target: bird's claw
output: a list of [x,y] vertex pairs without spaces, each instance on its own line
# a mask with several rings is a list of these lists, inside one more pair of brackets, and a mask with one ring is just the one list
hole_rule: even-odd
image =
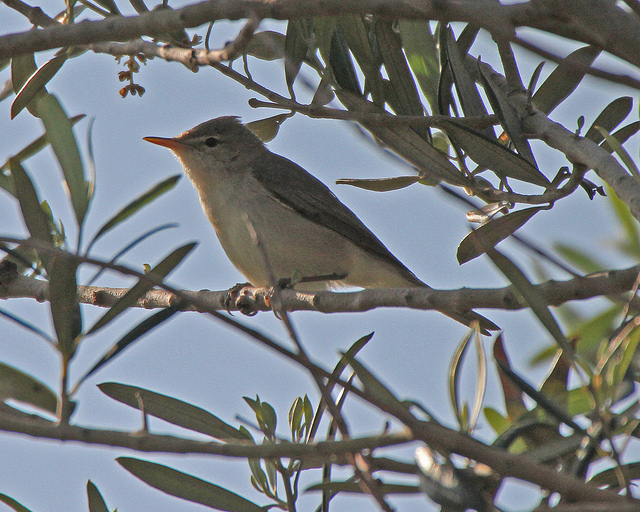
[[224,305],[227,312],[232,315],[231,309],[233,308],[245,315],[250,316],[255,316],[258,311],[253,293],[250,289],[253,286],[249,283],[238,283],[228,290],[224,300]]

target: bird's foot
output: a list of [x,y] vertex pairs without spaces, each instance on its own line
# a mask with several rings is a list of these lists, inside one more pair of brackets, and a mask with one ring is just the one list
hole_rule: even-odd
[[243,283],[238,283],[228,290],[224,302],[225,308],[228,313],[232,314],[231,308],[234,307],[241,313],[248,316],[255,316],[258,312],[253,292],[251,291],[252,285],[247,282]]

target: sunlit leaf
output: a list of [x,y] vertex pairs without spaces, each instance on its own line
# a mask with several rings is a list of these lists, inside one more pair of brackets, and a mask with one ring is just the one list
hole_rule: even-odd
[[233,440],[248,441],[247,437],[237,429],[226,423],[216,416],[196,406],[180,400],[142,388],[113,382],[98,384],[99,389],[108,396],[131,407],[138,409],[142,408],[145,413],[186,429],[192,430],[222,440]]
[[11,119],[15,118],[36,96],[37,94],[41,93],[47,84],[61,68],[67,59],[66,54],[61,54],[50,60],[34,72],[17,94],[11,107]]
[[149,485],[171,495],[216,509],[231,512],[264,512],[264,508],[226,489],[188,474],[176,470],[166,466],[138,459],[127,457],[120,457],[116,459],[118,463],[135,476]]
[[416,77],[422,91],[430,105],[432,113],[437,111],[437,101],[439,77],[439,65],[435,40],[431,32],[429,21],[399,20],[398,25],[404,51],[411,69]]
[[[629,124],[618,130],[614,133],[612,135],[620,144],[624,144],[629,138],[637,133],[640,129],[640,121],[636,121]],[[607,152],[611,153],[615,150],[605,141],[600,146]]]
[[451,364],[449,369],[448,382],[450,403],[453,408],[459,426],[463,431],[467,431],[469,425],[465,421],[462,411],[462,403],[460,393],[460,378],[462,367],[462,360],[468,348],[473,332],[469,331],[463,338],[454,353]]
[[608,144],[620,158],[633,177],[640,181],[640,172],[632,157],[628,153],[622,146],[619,141],[606,130],[599,126],[593,126],[604,138]]

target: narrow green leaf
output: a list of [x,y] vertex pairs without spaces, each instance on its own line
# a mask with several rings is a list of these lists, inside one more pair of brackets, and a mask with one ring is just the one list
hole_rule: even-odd
[[82,318],[77,296],[77,264],[71,256],[56,255],[52,259],[48,272],[49,276],[49,290],[50,308],[58,342],[58,347],[61,352],[68,360],[72,357],[76,349],[77,339],[82,332]]
[[463,338],[454,353],[449,370],[448,382],[449,386],[449,394],[450,402],[459,425],[460,429],[466,432],[469,426],[465,421],[461,405],[462,405],[459,388],[462,363],[463,358],[469,346],[469,343],[473,335],[473,331],[469,331]]
[[352,93],[358,95],[362,95],[360,86],[351,55],[344,36],[339,26],[337,26],[333,34],[330,45],[329,64],[334,78],[339,87]]
[[539,292],[530,282],[524,273],[509,259],[495,249],[492,249],[486,252],[494,264],[516,288],[538,319],[558,344],[565,352],[568,357],[573,359],[574,353],[573,349],[566,339],[560,327],[546,304],[545,299]]
[[[374,135],[381,145],[384,145],[418,168],[424,178],[434,182],[444,181],[453,185],[464,186],[469,184],[468,180],[449,160],[446,156],[426,141],[408,126],[395,125],[385,126],[375,123],[368,123],[364,122],[363,126]],[[339,99],[349,110],[358,112],[371,113],[383,113],[385,112],[373,103],[343,91],[336,91]]]
[[279,59],[285,57],[285,35],[274,31],[262,31],[254,34],[246,50],[247,55],[250,55],[261,60],[270,61]]
[[[30,234],[33,239],[49,245],[53,246],[53,239],[50,228],[48,219],[40,204],[37,194],[32,182],[20,163],[11,159],[10,162],[10,167],[16,193],[20,206],[24,221]],[[50,254],[44,251],[40,251],[39,256],[48,271],[51,271],[47,267],[51,258]]]
[[512,369],[503,367],[500,361],[498,363],[499,367],[514,384],[536,402],[537,406],[547,412],[555,419],[565,424],[577,432],[587,435],[586,431],[575,422],[567,411],[556,403],[557,397],[553,397],[539,391],[518,374]]
[[[449,116],[452,111],[455,116],[459,114],[453,96],[452,88],[453,82],[453,73],[449,61],[448,48],[449,46],[447,42],[449,30],[447,23],[439,22],[436,31],[440,53],[440,66],[442,71],[440,75],[440,80],[438,86],[438,113]],[[479,31],[479,27],[470,23],[465,26],[456,43],[457,48],[460,55],[466,55],[472,46]]]
[[173,316],[179,310],[178,306],[163,309],[155,313],[142,321],[130,330],[112,346],[94,366],[79,379],[79,382],[82,382],[106,364],[118,356],[127,348],[140,338],[148,333]]
[[346,353],[342,355],[348,362],[355,372],[358,378],[362,383],[365,391],[374,401],[391,407],[397,411],[406,411],[406,406],[362,364],[354,358],[348,356]]
[[245,125],[248,128],[259,138],[264,142],[269,142],[275,138],[278,132],[280,127],[284,121],[293,115],[291,112],[286,114],[281,114],[250,122]]
[[120,457],[116,459],[118,463],[135,476],[149,485],[158,489],[170,495],[174,496],[219,510],[230,512],[264,512],[264,508],[228,490],[206,481],[163,465],[128,457]]
[[50,60],[34,72],[24,84],[16,95],[11,107],[11,119],[15,118],[38,94],[42,92],[46,93],[45,87],[60,69],[67,59],[67,54],[61,54]]
[[149,11],[143,0],[129,0],[129,1],[131,5],[138,14],[142,14]]
[[[43,149],[48,145],[48,140],[45,133],[26,146],[12,157],[13,161],[22,162],[33,156]],[[10,170],[10,158],[0,168],[0,186],[4,188],[13,195],[15,195],[15,190],[10,179],[2,173]],[[74,125],[86,116],[82,114],[71,118],[71,121]],[[11,186],[7,187],[4,180],[8,181]]]
[[285,73],[286,83],[292,97],[294,98],[293,85],[309,48],[310,34],[310,28],[308,19],[290,19],[287,24],[287,28],[284,42],[285,62]]
[[508,428],[510,424],[507,418],[503,416],[500,412],[495,409],[491,407],[485,407],[483,411],[486,419],[489,424],[494,431],[498,436],[504,432]]
[[[612,135],[620,144],[624,144],[629,138],[637,133],[640,129],[640,121],[635,121],[625,126],[617,131]],[[611,153],[615,150],[605,141],[600,145],[604,150]]]
[[32,512],[25,507],[15,500],[4,494],[0,493],[0,501],[10,507],[17,512]]
[[56,394],[50,388],[40,381],[16,368],[0,362],[0,400],[4,401],[10,399],[25,403],[54,414],[56,413],[58,403]]
[[[607,187],[607,192],[610,204],[617,219],[624,230],[625,236],[622,238],[621,247],[624,252],[635,258],[640,257],[640,234],[637,220],[632,214],[628,205],[619,198],[611,187]],[[598,269],[606,268],[602,264]]]
[[499,217],[495,217],[478,228],[472,231],[463,239],[458,248],[457,253],[458,263],[463,264],[483,254],[487,251],[512,234],[526,223],[534,215],[538,212],[548,207],[533,207],[524,209]]
[[374,55],[371,45],[371,41],[369,35],[369,28],[365,20],[362,16],[355,15],[353,16],[342,16],[338,18],[338,24],[341,32],[344,36],[349,49],[356,60],[365,77],[365,93],[370,92],[374,103],[378,105],[384,105],[384,100],[383,85],[381,73],[381,64],[379,55]]
[[[510,379],[502,372],[498,371],[508,420],[511,422],[515,421],[528,411],[523,399],[522,391],[514,385]],[[502,334],[499,334],[493,344],[493,354],[494,360],[498,365],[498,370],[502,368],[510,369],[511,367],[505,348]]]
[[589,68],[601,51],[601,49],[594,46],[587,46],[578,49],[563,59],[535,93],[532,98],[535,105],[543,112],[548,115],[563,101],[571,94],[582,80]]
[[429,21],[399,20],[398,25],[403,47],[408,63],[416,77],[422,91],[430,105],[432,112],[437,112],[439,74],[440,76],[439,64],[435,39],[432,34]]
[[47,133],[47,138],[53,149],[65,177],[65,182],[77,220],[78,226],[82,225],[89,203],[87,182],[85,180],[82,162],[76,140],[72,130],[72,123],[65,113],[55,96],[48,94],[37,100],[37,116],[41,118]]
[[618,140],[610,134],[609,134],[607,130],[599,126],[593,126],[600,133],[607,143],[621,159],[629,171],[636,179],[640,180],[640,172],[633,159],[623,147]]
[[529,84],[527,90],[530,96],[533,96],[539,78],[545,63],[544,61],[538,64],[534,70],[530,79]]
[[35,61],[34,54],[22,54],[11,59],[11,81],[14,92],[18,94],[20,90],[32,75],[38,69]]
[[55,343],[48,334],[34,325],[5,310],[0,308],[0,315],[2,315],[21,326],[30,331],[34,334],[40,337],[51,344],[55,344]]
[[[451,28],[447,28],[446,38],[447,50],[447,54],[452,73],[453,81],[457,90],[463,112],[467,116],[487,116],[488,114],[474,80],[466,68],[463,59],[467,52],[463,54],[459,49]],[[490,140],[495,140],[495,133],[492,126],[488,126],[481,130],[482,135]]]
[[232,440],[246,441],[250,439],[234,427],[226,423],[216,416],[201,408],[180,400],[142,388],[113,382],[106,382],[98,385],[99,389],[108,396],[133,408],[142,409],[145,413],[186,429],[208,435],[214,438],[227,441]]
[[[153,287],[152,283],[141,279],[102,316],[89,330],[87,334],[93,333],[106,325],[129,307],[133,305],[138,299]],[[180,263],[197,244],[191,243],[180,247],[163,259],[150,273],[157,279],[162,279]]]
[[473,332],[476,342],[476,353],[477,357],[476,366],[476,380],[474,390],[474,400],[473,405],[469,419],[469,430],[475,430],[481,413],[486,391],[487,383],[487,362],[482,339],[477,331]]
[[114,1],[115,0],[96,0],[96,3],[107,10],[113,15],[122,15]]
[[[306,488],[304,492],[320,491],[332,493],[345,493],[364,494],[365,492],[359,482],[352,481],[333,481],[329,482],[325,482],[312,485]],[[413,494],[422,492],[417,485],[385,483],[381,482],[377,488],[383,495],[396,494]]]
[[[402,43],[399,36],[393,29],[390,20],[377,19],[375,23],[375,32],[379,51],[390,81],[398,100],[399,114],[423,116],[424,110],[412,75],[403,52]],[[414,131],[424,136],[428,130],[424,129]]]
[[492,170],[501,177],[507,177],[535,184],[545,188],[549,186],[549,181],[540,171],[524,158],[518,155],[496,141],[486,138],[480,133],[462,124],[452,121],[447,121],[443,124],[443,128],[456,144],[463,148],[474,161],[483,167]]
[[600,127],[610,133],[629,115],[633,106],[633,99],[627,96],[618,98],[614,100],[599,114],[586,134],[585,137],[590,139],[597,144],[605,140],[602,134],[596,127]]
[[478,68],[485,87],[485,91],[493,109],[494,113],[498,116],[505,131],[519,154],[532,165],[537,168],[536,161],[528,141],[524,136],[522,128],[522,121],[503,90],[489,73],[481,64]]
[[[130,250],[138,245],[147,238],[157,233],[166,229],[179,227],[179,224],[175,223],[168,224],[165,224],[151,229],[142,234],[130,242],[116,253],[108,263],[115,263],[116,261]],[[105,271],[106,267],[102,267],[88,282],[89,286]]]
[[132,201],[118,212],[106,222],[102,226],[98,231],[89,244],[86,252],[89,252],[91,248],[99,238],[116,226],[166,192],[172,189],[181,177],[181,175],[174,175],[164,180],[147,191]]
[[606,265],[592,256],[572,245],[561,243],[557,243],[552,246],[563,258],[585,273],[591,273],[599,271],[606,267]]
[[[372,332],[356,340],[339,360],[331,373],[336,379],[341,377],[344,370],[349,365],[349,361],[354,359],[357,354],[366,346],[375,334]],[[326,405],[325,401],[320,401],[312,423],[307,418],[307,422],[311,425],[309,429],[308,440],[310,442],[314,439],[320,424]],[[309,408],[311,408],[311,403],[307,400],[305,404],[305,415],[310,414]],[[332,383],[328,381],[327,388],[327,392],[331,393],[334,387]]]
[[372,191],[383,192],[401,189],[409,186],[421,180],[421,176],[400,176],[398,177],[371,179],[349,179],[345,178],[336,180],[336,184],[345,184]]
[[632,481],[640,478],[640,462],[632,462],[606,469],[594,475],[588,480],[589,484],[601,487],[605,486],[609,489],[620,489],[620,474],[623,470],[625,477]]
[[89,479],[87,483],[87,488],[88,502],[89,512],[109,512],[108,508],[99,490],[95,484]]

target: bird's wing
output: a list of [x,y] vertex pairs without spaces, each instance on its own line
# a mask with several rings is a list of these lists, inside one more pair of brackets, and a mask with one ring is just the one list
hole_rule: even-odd
[[[253,175],[280,203],[292,209],[311,221],[328,228],[345,237],[358,246],[380,258],[396,268],[407,280],[416,284],[424,285],[416,276],[395,257],[373,233],[359,220],[357,216],[338,199],[324,184],[295,163],[279,155],[270,152],[260,155],[260,160],[252,168]],[[291,183],[295,183],[299,185],[292,188]]]

